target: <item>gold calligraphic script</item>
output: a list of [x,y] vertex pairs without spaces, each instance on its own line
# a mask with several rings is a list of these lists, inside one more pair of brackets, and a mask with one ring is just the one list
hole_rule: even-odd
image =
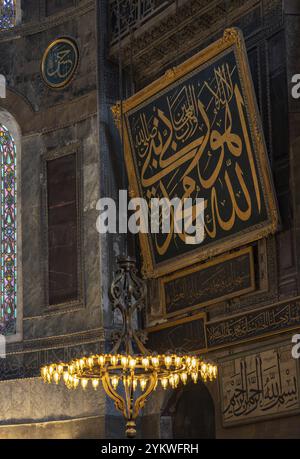
[[[126,162],[130,185],[136,197],[143,197],[150,204],[152,198],[167,199],[171,204],[174,199],[183,203],[185,198],[192,199],[187,227],[182,221],[185,214],[177,213],[177,207],[170,205],[169,210],[171,217],[170,231],[166,233],[149,232],[139,235],[144,262],[144,274],[149,277],[157,277],[192,264],[198,261],[264,237],[278,228],[278,215],[264,139],[252,83],[243,37],[239,29],[226,29],[222,38],[161,78],[123,102],[122,112],[124,117],[122,124],[117,106],[113,108],[119,126],[123,125]],[[204,202],[204,213],[201,217],[204,228],[204,238],[201,243],[193,244],[188,243],[189,228],[193,227],[199,216],[196,198],[202,198]],[[164,216],[160,211],[158,218],[163,222]]]
[[299,413],[299,369],[297,360],[292,357],[290,343],[288,345],[277,347],[226,361],[221,366],[221,395],[223,419],[224,426],[235,425],[244,422],[252,422],[260,418],[279,416],[295,412]]

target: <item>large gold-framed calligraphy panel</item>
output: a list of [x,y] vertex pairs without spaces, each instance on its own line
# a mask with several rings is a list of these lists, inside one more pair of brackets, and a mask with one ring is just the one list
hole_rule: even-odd
[[255,97],[242,33],[237,29],[226,29],[222,38],[178,67],[169,71],[161,78],[127,100],[123,103],[125,156],[131,190],[135,196],[145,198],[149,204],[151,198],[193,198],[204,198],[204,222],[205,238],[201,244],[191,246],[185,242],[186,234],[175,234],[173,221],[170,234],[140,234],[141,247],[144,261],[144,274],[149,277],[157,277],[258,239],[276,231],[278,224],[278,212],[264,139]]

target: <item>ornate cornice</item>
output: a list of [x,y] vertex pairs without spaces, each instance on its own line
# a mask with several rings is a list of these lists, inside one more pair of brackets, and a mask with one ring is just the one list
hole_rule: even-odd
[[[139,88],[164,72],[175,63],[198,51],[209,38],[219,33],[222,34],[223,30],[236,22],[249,13],[249,18],[254,11],[263,19],[263,26],[258,26],[259,32],[266,33],[275,28],[282,23],[282,15],[279,7],[282,0],[232,0],[226,12],[224,8],[224,2],[220,0],[209,1],[205,0],[188,0],[179,6],[177,14],[175,8],[169,6],[163,11],[155,16],[155,20],[150,20],[132,29],[130,35],[121,40],[122,62],[124,67],[133,67],[135,78]],[[110,49],[110,57],[117,61],[119,53],[119,44],[113,44]]]

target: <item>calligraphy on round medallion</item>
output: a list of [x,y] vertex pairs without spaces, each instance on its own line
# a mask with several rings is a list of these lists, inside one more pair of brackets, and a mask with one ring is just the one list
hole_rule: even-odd
[[52,42],[45,51],[42,61],[42,66],[41,70],[43,79],[48,86],[52,88],[59,89],[65,87],[72,79],[78,66],[79,56],[78,48],[75,42],[68,38],[59,38]]

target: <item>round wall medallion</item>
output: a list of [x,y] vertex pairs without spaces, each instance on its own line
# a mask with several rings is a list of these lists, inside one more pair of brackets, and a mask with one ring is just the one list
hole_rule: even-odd
[[79,54],[78,48],[76,44],[73,40],[66,38],[59,38],[51,43],[46,50],[43,56],[41,69],[43,78],[45,82],[49,87],[58,89],[66,86],[71,80],[78,66]]

